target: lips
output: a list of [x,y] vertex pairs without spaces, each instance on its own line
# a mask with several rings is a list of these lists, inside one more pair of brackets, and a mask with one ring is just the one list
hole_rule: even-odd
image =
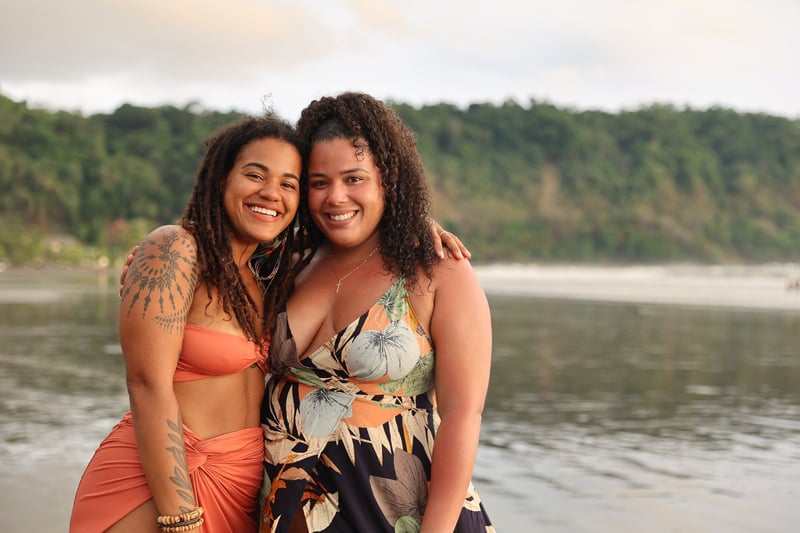
[[274,210],[265,208],[260,206],[253,205],[249,205],[248,208],[255,213],[262,214],[267,216],[276,217],[278,216],[278,212]]
[[357,211],[349,211],[351,212],[344,213],[332,214],[328,214],[328,216],[332,221],[339,222],[348,220],[354,217]]

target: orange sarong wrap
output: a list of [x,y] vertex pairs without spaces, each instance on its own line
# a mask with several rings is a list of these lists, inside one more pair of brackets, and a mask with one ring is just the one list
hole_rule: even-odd
[[[184,438],[189,473],[197,504],[204,508],[204,525],[197,532],[215,533],[230,532],[244,533],[257,531],[255,520],[257,497],[263,474],[263,433],[261,428],[248,428],[202,440],[184,425]],[[82,477],[77,491],[69,528],[70,533],[101,533],[152,497],[141,464],[136,443],[131,415],[129,411],[99,446]]]

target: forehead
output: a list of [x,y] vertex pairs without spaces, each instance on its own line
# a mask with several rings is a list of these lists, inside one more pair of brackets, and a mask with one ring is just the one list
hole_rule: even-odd
[[373,169],[375,165],[372,155],[368,149],[366,142],[360,139],[356,141],[356,147],[351,139],[337,138],[317,142],[312,146],[309,158],[309,171],[325,169],[329,171],[338,167],[345,168],[360,168]]
[[295,146],[288,142],[281,139],[273,138],[261,138],[250,141],[241,148],[236,158],[237,162],[244,164],[250,161],[256,161],[260,162],[269,161],[292,166],[299,166],[301,163],[301,155]]

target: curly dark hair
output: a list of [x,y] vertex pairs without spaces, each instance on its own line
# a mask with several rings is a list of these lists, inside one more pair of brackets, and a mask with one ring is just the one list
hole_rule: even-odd
[[[252,141],[267,138],[277,139],[293,145],[300,153],[303,162],[307,160],[308,145],[289,122],[271,113],[262,116],[242,118],[224,127],[204,143],[206,153],[198,168],[192,194],[178,223],[193,235],[197,243],[199,280],[207,283],[209,298],[212,286],[219,292],[224,312],[234,317],[250,340],[260,339],[257,325],[259,320],[254,301],[247,289],[234,260],[229,238],[230,221],[223,204],[223,189],[226,179],[242,149]],[[305,248],[303,242],[296,242],[295,227],[297,221],[296,217],[278,238],[286,239],[284,257],[272,282],[264,292],[264,313],[261,319],[261,330],[264,337],[272,332],[279,310],[284,304],[292,286],[295,272],[290,263],[291,251]],[[271,271],[280,254],[274,252],[267,260],[262,270]]]
[[[412,284],[417,281],[417,270],[420,266],[430,279],[432,272],[432,266],[440,260],[434,249],[429,223],[430,191],[420,155],[417,149],[415,136],[394,111],[381,101],[367,94],[355,92],[347,92],[331,97],[324,97],[311,102],[301,113],[297,126],[299,133],[311,146],[320,142],[338,139],[346,139],[352,142],[355,150],[368,150],[381,173],[384,192],[385,209],[379,225],[382,259],[387,269],[406,278]],[[310,246],[308,259],[326,238],[311,219],[307,201],[308,191],[307,174],[304,173],[301,189],[300,220]]]

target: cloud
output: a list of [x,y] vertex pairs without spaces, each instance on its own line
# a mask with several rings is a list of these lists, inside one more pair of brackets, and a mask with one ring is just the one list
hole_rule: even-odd
[[800,37],[793,26],[800,17],[798,0],[673,0],[669,2],[562,0],[558,2],[502,0],[403,0],[230,0],[226,3],[208,0],[70,0],[4,0],[0,29],[0,90],[13,97],[89,109],[108,108],[116,102],[149,103],[200,101],[213,108],[260,109],[263,95],[270,95],[277,109],[292,117],[313,97],[355,88],[411,104],[499,102],[510,97],[524,102],[531,98],[581,108],[620,109],[656,102],[726,105],[751,110],[777,110],[785,114],[799,114],[797,59],[800,55]]
[[362,30],[380,31],[402,36],[407,34],[408,28],[404,16],[408,12],[407,8],[402,10],[398,8],[398,3],[385,0],[345,0],[344,5],[348,7],[358,18],[359,25]]
[[[0,28],[0,68],[6,81],[73,81],[94,76],[154,77],[192,81],[211,79],[247,80],[269,69],[284,69],[326,50],[325,31],[315,31],[316,18],[304,11],[281,3],[273,5],[245,0],[229,0],[225,2],[181,0],[74,0],[67,2],[40,0],[5,0]],[[297,38],[296,28],[308,30],[303,39]]]

